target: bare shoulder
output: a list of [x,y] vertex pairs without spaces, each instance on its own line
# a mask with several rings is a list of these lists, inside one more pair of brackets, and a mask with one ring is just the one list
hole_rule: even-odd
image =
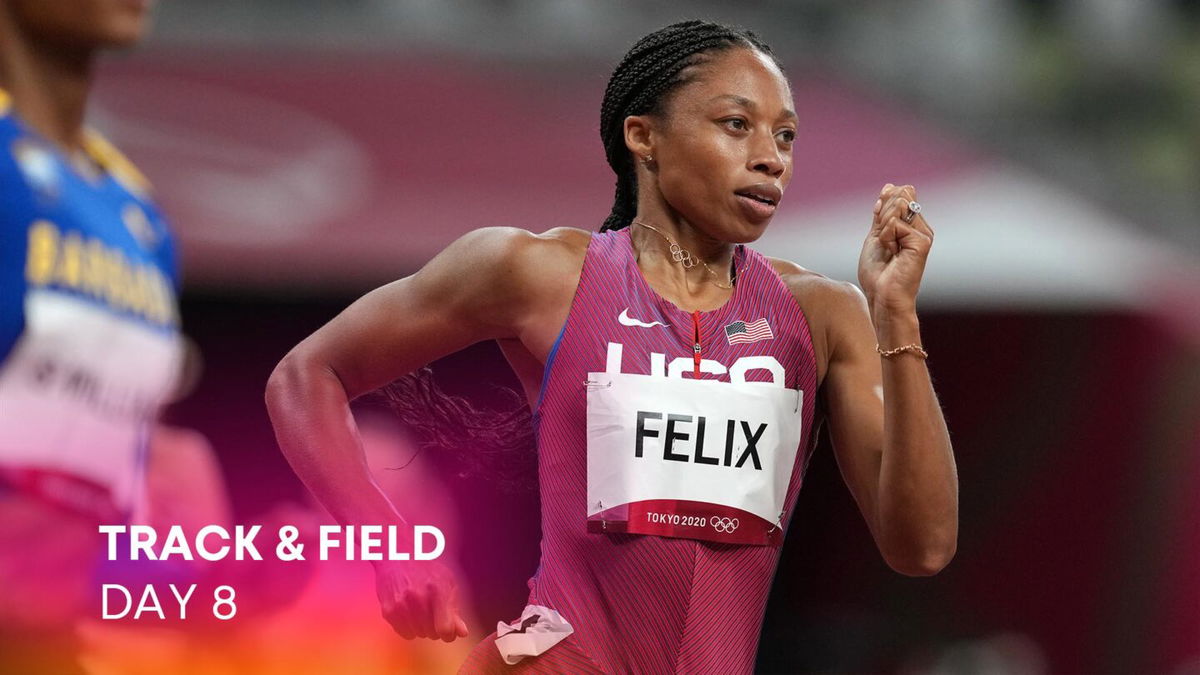
[[[539,234],[522,228],[507,226],[488,226],[474,229],[462,235],[439,254],[427,267],[435,278],[460,286],[469,279],[473,279],[492,293],[514,292],[522,295],[556,277],[582,265],[582,261],[590,235],[589,231],[568,227],[556,227]],[[464,277],[464,270],[469,270],[469,274]]]
[[524,293],[536,293],[547,290],[553,290],[559,281],[572,281],[578,278],[591,235],[589,231],[578,228],[562,226],[552,228],[540,233],[514,227],[498,227],[480,228],[494,239],[503,252],[498,261]]
[[804,311],[810,324],[823,322],[826,317],[859,304],[865,305],[865,297],[858,286],[848,281],[837,280],[803,267],[796,263],[785,259],[764,256],[780,276]]
[[503,265],[537,260],[543,263],[553,264],[570,261],[575,258],[582,259],[591,235],[590,231],[571,227],[555,227],[538,234],[522,228],[507,226],[488,226],[475,229],[465,234],[453,245],[482,262],[486,259]]
[[561,258],[560,262],[571,264],[577,262],[581,263],[591,239],[592,232],[579,228],[563,226],[548,229],[544,232],[531,235],[538,243],[533,245],[544,250],[541,252],[554,258]]
[[539,234],[530,234],[521,267],[526,272],[522,276],[530,295],[538,300],[540,306],[535,319],[547,320],[552,324],[560,325],[565,318],[557,319],[559,314],[568,307],[579,283],[585,256],[593,233],[579,228],[562,226],[549,229]]
[[453,242],[450,246],[469,251],[476,257],[485,257],[497,260],[510,256],[549,254],[577,246],[581,243],[585,248],[589,233],[582,229],[567,227],[555,227],[540,233],[513,226],[484,226],[468,231]]
[[555,316],[559,308],[568,306],[579,280],[591,232],[573,227],[555,227],[539,233],[516,227],[490,226],[469,231],[440,254],[439,258],[455,261],[452,266],[440,265],[434,276],[439,283],[425,295],[459,308],[458,315],[473,317],[484,324],[501,327],[510,336],[525,335],[534,327],[545,323]]
[[789,260],[764,256],[780,276],[803,311],[811,333],[818,360],[819,381],[823,381],[835,346],[839,343],[845,332],[856,322],[852,320],[856,313],[867,314],[867,305],[865,297],[857,285],[850,282],[837,280],[805,268]]

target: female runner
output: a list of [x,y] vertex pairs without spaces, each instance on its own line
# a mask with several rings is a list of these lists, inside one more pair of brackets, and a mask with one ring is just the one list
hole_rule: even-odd
[[[771,579],[819,423],[828,418],[839,467],[886,562],[903,575],[933,575],[953,558],[957,539],[957,477],[951,446],[920,343],[915,297],[935,233],[920,214],[913,186],[883,186],[859,260],[860,289],[748,248],[767,227],[791,179],[798,124],[787,79],[770,49],[751,32],[690,20],[655,31],[636,43],[613,72],[601,108],[601,137],[618,182],[613,210],[598,232],[560,226],[537,235],[517,228],[483,227],[456,240],[417,273],[368,293],[290,352],[268,382],[267,402],[282,450],[302,480],[342,523],[409,526],[370,479],[347,402],[477,341],[496,339],[523,385],[533,414],[542,515],[541,558],[522,617],[476,645],[462,672],[752,672]],[[377,591],[385,616],[399,634],[453,640],[468,633],[457,611],[454,579],[437,562],[376,562]]]

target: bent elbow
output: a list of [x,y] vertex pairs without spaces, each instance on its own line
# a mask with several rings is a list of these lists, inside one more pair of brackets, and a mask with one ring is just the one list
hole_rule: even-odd
[[294,350],[286,355],[276,366],[267,380],[264,395],[266,405],[269,414],[273,414],[293,398],[303,378],[303,359],[297,356]]
[[938,574],[948,566],[956,552],[956,545],[952,545],[946,548],[931,550],[920,555],[906,558],[891,558],[887,560],[888,565],[899,574],[912,577],[929,577]]

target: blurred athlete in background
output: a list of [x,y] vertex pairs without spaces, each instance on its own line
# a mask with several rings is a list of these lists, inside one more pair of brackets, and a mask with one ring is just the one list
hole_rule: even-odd
[[[6,672],[70,672],[76,667],[73,628],[79,618],[90,615],[100,593],[95,576],[101,541],[96,525],[144,518],[147,492],[165,493],[161,484],[188,482],[187,496],[177,491],[169,498],[193,510],[167,516],[192,522],[226,522],[229,513],[220,474],[206,441],[189,431],[154,427],[155,416],[174,389],[182,355],[177,304],[178,276],[173,238],[138,171],[103,138],[83,124],[97,53],[105,49],[133,46],[146,30],[150,1],[127,0],[0,0],[0,664]],[[159,477],[147,489],[147,471]],[[172,449],[160,456],[152,448]]]

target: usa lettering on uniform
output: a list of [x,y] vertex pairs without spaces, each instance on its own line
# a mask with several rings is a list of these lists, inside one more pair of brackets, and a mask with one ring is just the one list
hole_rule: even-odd
[[[722,376],[727,375],[731,383],[739,384],[748,382],[746,376],[749,371],[762,370],[770,372],[770,384],[781,387],[786,386],[785,368],[771,355],[750,355],[737,358],[729,367],[717,361],[709,359],[700,359],[700,371],[711,375]],[[678,357],[667,363],[665,354],[657,352],[649,352],[649,375],[653,377],[668,377],[682,380],[684,373],[692,371],[693,365],[693,356]],[[607,342],[607,348],[605,373],[613,374],[622,373],[624,344],[616,342]]]

